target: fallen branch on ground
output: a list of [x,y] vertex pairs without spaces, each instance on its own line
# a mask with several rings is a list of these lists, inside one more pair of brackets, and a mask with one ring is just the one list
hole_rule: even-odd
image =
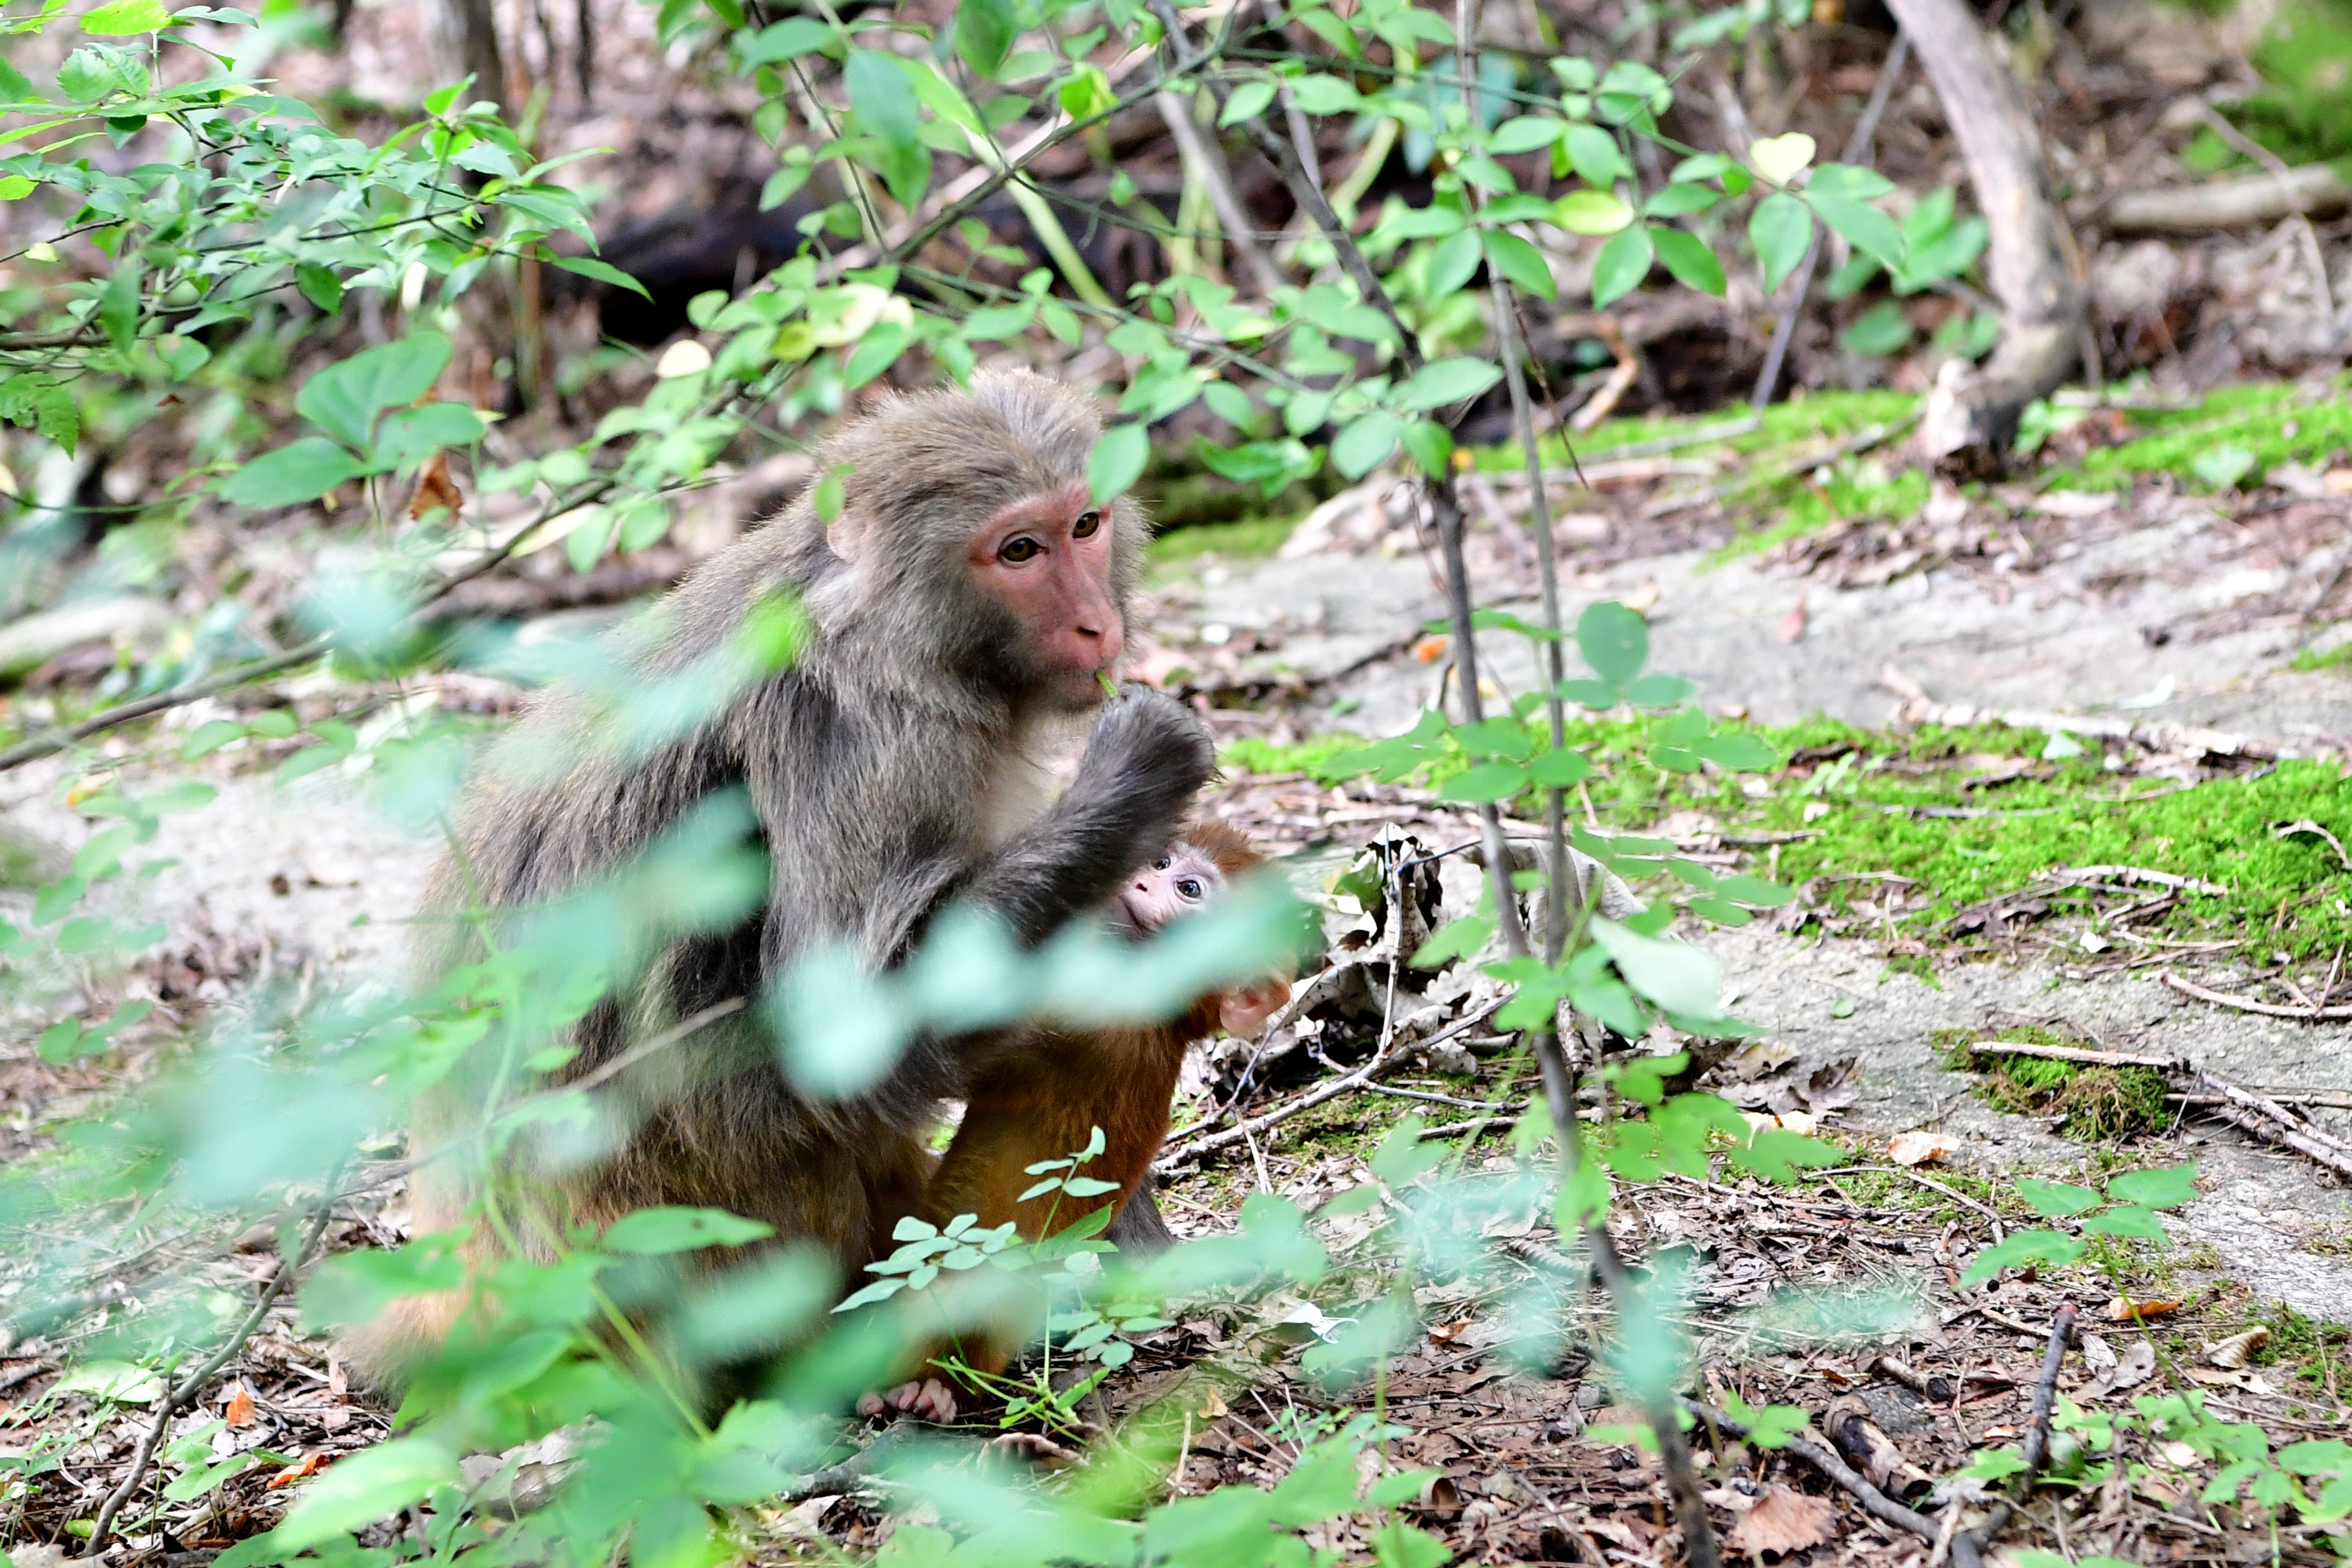
[[[1933,1543],[1940,1535],[1937,1522],[1890,1498],[1832,1450],[1799,1436],[1785,1444],[1785,1451],[1805,1461],[1830,1481],[1853,1496],[1864,1510],[1874,1518]],[[1709,1406],[1685,1397],[1680,1400],[1682,1406],[1700,1420],[1736,1437],[1746,1437],[1750,1430],[1746,1424]],[[1976,1568],[1977,1558],[1973,1542],[1969,1542],[1963,1554],[1961,1538],[1955,1538],[1953,1554],[1962,1568]]]
[[2189,981],[2170,970],[2159,977],[2170,988],[2200,1000],[2238,1010],[2267,1016],[2305,1020],[2326,1020],[2352,1019],[2352,1006],[2312,1008],[2269,1003],[2211,990]]
[[2183,1060],[2084,1049],[1992,1040],[1971,1042],[1966,1049],[1970,1054],[2010,1055],[2095,1066],[2144,1068],[2167,1072],[2184,1069],[2188,1065]]
[[2352,186],[2332,165],[2305,165],[2282,174],[2264,172],[2181,187],[2123,193],[2108,204],[2105,226],[2116,235],[2208,232],[2268,225],[2290,215],[2328,216],[2352,204]]
[[2078,1307],[2069,1301],[2059,1307],[2049,1332],[2043,1364],[2031,1406],[2031,1419],[2021,1453],[2025,1467],[2019,1476],[2015,1502],[2004,1500],[1980,1526],[1953,1537],[1954,1559],[1960,1562],[1960,1547],[1965,1542],[1973,1554],[1981,1552],[2020,1510],[2022,1500],[2029,1497],[2048,1457],[2056,1383],[2078,1314]]

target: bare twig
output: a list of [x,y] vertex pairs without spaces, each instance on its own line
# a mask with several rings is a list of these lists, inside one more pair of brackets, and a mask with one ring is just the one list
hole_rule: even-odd
[[[2021,1452],[2024,1469],[2019,1475],[2015,1496],[2020,1501],[2029,1497],[2048,1456],[2056,1382],[2078,1317],[2078,1307],[2071,1301],[2061,1304],[2051,1325],[2042,1370],[2031,1405],[2031,1416]],[[1953,1538],[1954,1560],[1961,1561],[1960,1550],[1964,1542],[1973,1553],[1981,1552],[2018,1511],[2018,1502],[2004,1500],[1994,1508],[1983,1524]]]
[[89,1542],[80,1554],[85,1560],[98,1557],[109,1542],[110,1530],[119,1511],[142,1483],[173,1416],[185,1407],[241,1349],[319,1246],[340,1196],[332,1191],[320,1205],[299,1248],[281,1263],[248,1313],[224,1343],[195,1371],[169,1390],[156,1409],[153,1422],[135,1451],[129,1473],[105,1500],[94,1521]]
[[2252,998],[2214,991],[2188,981],[2173,971],[2168,971],[2160,977],[2163,983],[2171,988],[2200,1000],[2242,1011],[2306,1021],[2352,1019],[2352,1006],[2313,1008],[2267,1003]]
[[2011,1055],[2096,1066],[2145,1068],[2161,1071],[2175,1071],[2183,1065],[2180,1060],[2119,1052],[1993,1040],[1970,1042],[1965,1049],[1971,1054]]
[[[1798,319],[1801,315],[1821,252],[1821,227],[1816,220],[1787,303],[1777,322],[1765,363],[1751,398],[1751,408],[1759,417],[1773,397]],[[1899,32],[1846,147],[1843,162],[1856,165],[1868,157],[1874,131],[1908,57],[1910,41],[1907,34]],[[1735,157],[1747,151],[1738,149]]]
[[1157,93],[1154,103],[1176,144],[1181,160],[1204,188],[1228,243],[1260,296],[1270,297],[1284,282],[1281,273],[1258,243],[1249,215],[1234,193],[1230,169],[1222,151],[1193,119],[1195,99],[1170,91]]
[[[1786,1444],[1786,1451],[1805,1461],[1830,1481],[1850,1494],[1871,1517],[1931,1542],[1941,1533],[1937,1522],[1890,1498],[1831,1449],[1800,1436]],[[1697,1418],[1738,1438],[1748,1436],[1749,1427],[1730,1415],[1685,1397],[1679,1403]],[[1954,1559],[1965,1568],[1975,1568],[1976,1559],[1972,1549],[1966,1557],[1959,1553],[1960,1540],[1954,1540]]]
[[[1363,1086],[1402,1058],[1393,1050],[1374,1054],[1364,1065],[1260,1116],[1234,1127],[1205,1135],[1180,1147],[1177,1140],[1186,1134],[1171,1137],[1152,1169],[1163,1175],[1182,1163],[1241,1142],[1297,1114]],[[1416,1044],[1424,1048],[1446,1041],[1486,1021],[1504,1004],[1500,999],[1479,1011],[1457,1021],[1440,1033]]]
[[96,734],[218,694],[317,659],[328,650],[329,639],[317,636],[289,651],[207,678],[109,708],[76,723],[31,737],[0,752],[0,771],[6,771],[54,754]]

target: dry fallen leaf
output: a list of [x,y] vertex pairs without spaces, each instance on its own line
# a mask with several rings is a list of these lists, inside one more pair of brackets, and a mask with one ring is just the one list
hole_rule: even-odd
[[2352,495],[2352,468],[2340,467],[2328,469],[2322,475],[2321,481],[2325,492],[2331,495]]
[[1620,602],[1627,609],[1644,617],[1659,601],[1662,596],[1662,588],[1655,580],[1649,580],[1620,597]]
[[1793,644],[1802,640],[1807,632],[1807,617],[1805,603],[1801,600],[1780,616],[1775,633],[1781,643]]
[[1445,1323],[1432,1327],[1428,1332],[1428,1337],[1433,1343],[1451,1344],[1476,1321],[1474,1317],[1463,1317]]
[[1822,1544],[1833,1539],[1836,1511],[1832,1501],[1776,1485],[1738,1520],[1731,1531],[1732,1545],[1759,1561],[1766,1552],[1784,1554]]
[[241,1385],[234,1389],[226,1402],[224,1413],[226,1423],[230,1427],[242,1427],[252,1424],[255,1419],[255,1403],[249,1391]]
[[299,1461],[283,1468],[266,1483],[265,1490],[278,1490],[316,1474],[329,1463],[329,1456],[322,1452],[313,1452],[303,1457]]
[[2267,1345],[2271,1336],[2268,1327],[2258,1325],[2241,1333],[2205,1346],[2205,1357],[2210,1364],[2220,1367],[2236,1369],[2244,1367],[2251,1356]]
[[1907,1167],[1933,1162],[1952,1152],[1957,1145],[1943,1134],[1915,1131],[1897,1134],[1889,1142],[1888,1157],[1898,1166]]
[[1212,1387],[1205,1394],[1198,1412],[1200,1418],[1205,1421],[1213,1421],[1227,1414],[1229,1407],[1218,1389]]
[[411,518],[422,518],[436,508],[444,509],[454,518],[463,508],[463,496],[449,474],[446,453],[436,454],[422,473],[408,508]]
[[2180,1303],[2178,1300],[2153,1300],[2136,1301],[2120,1295],[2110,1301],[2105,1309],[2105,1314],[2111,1321],[2121,1322],[2141,1321],[2171,1313],[2179,1310]]
[[1433,664],[1445,655],[1450,644],[1449,639],[1444,635],[1431,634],[1419,639],[1413,645],[1412,653],[1419,662],[1425,664]]

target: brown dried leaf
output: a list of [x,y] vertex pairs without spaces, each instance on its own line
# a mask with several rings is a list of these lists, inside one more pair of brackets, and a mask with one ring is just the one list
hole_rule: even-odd
[[2266,1346],[2271,1336],[2268,1327],[2259,1325],[2205,1347],[2205,1358],[2214,1366],[2231,1369],[2242,1368],[2253,1354]]
[[1835,1509],[1832,1501],[1775,1485],[1734,1524],[1730,1537],[1733,1546],[1759,1561],[1766,1552],[1784,1554],[1822,1544],[1834,1538]]
[[462,509],[464,497],[449,474],[446,453],[436,454],[422,473],[409,506],[408,514],[413,518],[421,518],[436,508],[445,510],[454,518]]
[[1785,643],[1796,643],[1804,638],[1807,629],[1806,605],[1801,600],[1780,617],[1776,631],[1777,639]]
[[280,1469],[265,1485],[265,1490],[278,1490],[316,1474],[330,1462],[330,1456],[322,1452],[313,1452],[305,1456],[301,1459]]
[[249,1391],[240,1384],[234,1389],[226,1404],[224,1414],[226,1424],[232,1428],[248,1426],[254,1422],[256,1415],[255,1402]]
[[2111,1321],[2121,1322],[2141,1321],[2172,1313],[2179,1310],[2180,1303],[2178,1300],[2150,1300],[2136,1301],[2126,1296],[2117,1295],[2107,1303],[2105,1313]]
[[1888,1155],[1894,1164],[1906,1167],[1935,1162],[1952,1151],[1956,1145],[1951,1140],[1941,1134],[1921,1131],[1899,1134],[1890,1141]]

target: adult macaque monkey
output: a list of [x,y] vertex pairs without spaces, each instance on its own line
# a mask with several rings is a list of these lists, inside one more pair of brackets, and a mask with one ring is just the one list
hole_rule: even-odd
[[[936,1225],[970,1212],[990,1228],[1012,1220],[1026,1240],[1058,1230],[1107,1206],[1119,1206],[1110,1239],[1129,1245],[1118,1232],[1144,1213],[1160,1225],[1143,1185],[1166,1137],[1173,1093],[1187,1045],[1218,1031],[1254,1036],[1290,998],[1287,977],[1273,976],[1202,998],[1184,1016],[1158,1025],[1044,1032],[1043,1049],[978,1080],[971,1089],[966,1113],[925,1193],[921,1217]],[[1151,864],[1131,875],[1106,911],[1112,925],[1138,941],[1213,902],[1238,875],[1265,862],[1240,834],[1220,822],[1194,825]],[[1051,1193],[1023,1199],[1036,1179],[1026,1167],[1066,1156],[1087,1146],[1096,1127],[1103,1129],[1105,1148],[1076,1174],[1118,1185],[1116,1191],[1086,1199]],[[961,1349],[967,1364],[984,1373],[1000,1372],[1019,1347],[994,1331],[967,1335]],[[902,1403],[916,1399],[918,1385],[892,1396]]]
[[[453,918],[475,896],[495,911],[562,896],[635,854],[713,790],[745,789],[770,862],[765,909],[735,931],[676,941],[630,994],[603,1002],[572,1032],[578,1054],[558,1077],[589,1074],[684,1019],[757,990],[817,942],[845,939],[877,968],[903,958],[936,911],[957,900],[991,909],[1028,944],[1107,901],[1168,844],[1186,802],[1213,768],[1212,745],[1198,719],[1165,695],[1131,690],[1104,705],[1105,680],[1119,657],[1145,526],[1129,501],[1091,501],[1085,469],[1100,425],[1082,396],[1032,374],[979,375],[971,389],[899,397],[835,434],[817,468],[845,475],[841,509],[827,524],[809,497],[712,559],[667,600],[667,641],[622,654],[648,683],[688,670],[738,634],[753,606],[778,590],[797,593],[811,627],[793,665],[730,694],[686,736],[634,757],[598,747],[575,703],[557,695],[520,725],[510,755],[561,758],[559,768],[478,783],[461,814],[458,859],[444,867],[427,909]],[[847,1102],[812,1099],[789,1081],[761,1032],[741,1016],[661,1053],[667,1092],[649,1093],[633,1069],[614,1085],[636,1120],[622,1148],[583,1169],[520,1173],[561,1219],[599,1225],[651,1204],[720,1207],[830,1248],[845,1277],[887,1249],[896,1219],[918,1207],[932,1164],[922,1144],[939,1101],[1050,1050],[1033,1030],[916,1042],[876,1087]],[[366,1371],[397,1385],[402,1364],[440,1343],[463,1301],[455,1294],[404,1301],[353,1348]],[[417,1233],[462,1225],[474,1192],[445,1166],[420,1169],[411,1198]],[[1101,706],[1070,787],[1049,805],[1035,737]],[[433,1148],[477,1106],[421,1104],[414,1145]]]

